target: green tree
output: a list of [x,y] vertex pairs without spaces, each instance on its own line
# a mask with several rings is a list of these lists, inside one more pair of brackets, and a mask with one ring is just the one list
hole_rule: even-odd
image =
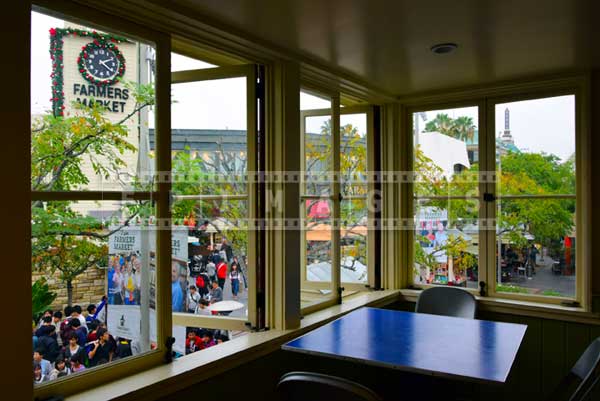
[[[247,192],[246,176],[247,172],[247,158],[245,152],[224,151],[222,142],[218,142],[216,151],[205,157],[197,157],[188,146],[183,152],[179,152],[173,157],[172,166],[174,181],[172,188],[174,195],[239,195]],[[192,200],[180,199],[173,204],[172,213],[175,224],[184,224],[191,221],[201,222],[208,221],[211,229],[215,230],[228,240],[236,255],[246,255],[248,245],[247,202],[242,200]],[[227,180],[222,179],[227,176]]]
[[[141,110],[154,104],[154,90],[152,85],[140,85],[133,83],[126,83],[135,101],[134,109],[119,121],[113,123],[107,116],[107,110],[97,102],[85,106],[74,101],[71,116],[55,116],[50,113],[33,122],[31,135],[32,145],[31,185],[33,191],[66,191],[83,189],[90,182],[84,171],[85,163],[89,163],[95,173],[107,178],[118,173],[126,164],[123,157],[126,152],[133,152],[137,149],[127,140],[129,133],[126,123],[137,115]],[[36,269],[50,273],[59,272],[59,278],[67,286],[68,304],[72,302],[72,284],[74,280],[92,266],[106,265],[107,241],[109,236],[123,227],[149,207],[141,202],[124,206],[125,222],[111,232],[99,221],[91,217],[83,216],[72,209],[69,202],[42,202],[32,202],[32,264]],[[134,187],[141,185],[134,183]]]
[[[539,153],[509,152],[499,156],[501,160],[498,169],[501,173],[498,187],[499,195],[498,235],[506,238],[517,247],[527,245],[526,234],[531,233],[537,242],[548,247],[572,231],[575,203],[573,199],[556,198],[526,199],[502,199],[502,195],[539,195],[576,194],[575,165],[573,156],[563,163],[557,156]],[[475,222],[479,213],[478,192],[478,164],[473,164],[471,168],[455,174],[449,178],[444,176],[443,171],[417,147],[415,151],[414,164],[415,176],[414,191],[418,198],[450,196],[449,198],[421,200],[416,207],[431,207],[446,210],[452,227],[459,228],[467,222]],[[417,234],[415,244],[415,261],[419,264],[433,269],[437,264],[433,255],[444,252],[453,255],[464,255],[465,245],[458,240],[448,242],[446,247],[441,247],[428,255],[421,246],[428,243],[427,238]],[[459,120],[468,128],[472,122],[466,117],[459,117],[453,120],[444,114],[440,114],[429,123],[425,131],[436,131],[465,140],[465,134],[458,135],[452,131]],[[451,196],[473,196],[476,199],[456,199]],[[477,261],[465,259],[466,266]]]
[[534,199],[510,199],[502,200],[501,195],[542,195],[575,194],[575,166],[572,158],[564,162],[554,155],[532,153],[510,152],[501,156],[501,170],[499,187],[500,201],[500,235],[508,235],[511,240],[518,244],[525,244],[523,233],[528,232],[535,236],[535,241],[547,246],[568,234],[573,229],[573,218],[575,210],[575,199],[548,198]]
[[476,127],[471,117],[463,116],[453,119],[444,113],[439,113],[434,119],[427,122],[424,132],[438,132],[463,141],[473,141]]
[[454,137],[456,136],[453,132],[454,124],[454,120],[447,115],[449,114],[441,113],[436,115],[434,119],[427,122],[425,127],[424,132],[439,132],[446,135]]
[[[367,179],[367,159],[366,136],[351,124],[340,126],[340,171],[341,175],[340,190],[343,197],[350,196],[366,196],[368,192]],[[368,211],[366,198],[355,198],[340,201],[341,232],[341,257],[345,268],[353,270],[358,263],[367,265],[367,219]],[[331,127],[331,120],[326,120],[321,127],[319,134],[307,134],[305,140],[305,170],[309,173],[318,174],[321,178],[324,173],[332,172],[332,157],[333,153]],[[331,241],[316,241],[311,244],[307,257],[310,263],[316,261],[331,260]],[[306,216],[309,229],[320,229],[320,224],[332,225],[331,218],[318,217],[313,211],[324,200],[311,200],[306,202]],[[328,194],[331,188],[329,182],[307,182],[305,192],[312,195]]]
[[53,303],[57,296],[55,292],[51,291],[47,282],[45,278],[40,278],[33,283],[32,288],[32,316],[33,320],[37,322],[45,310]]

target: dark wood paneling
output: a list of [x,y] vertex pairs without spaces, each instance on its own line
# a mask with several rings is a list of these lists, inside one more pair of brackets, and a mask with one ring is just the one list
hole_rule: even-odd
[[566,367],[566,359],[563,351],[566,339],[566,332],[565,323],[560,321],[544,319],[542,323],[540,366],[542,379],[542,391],[543,399],[546,399],[555,388],[568,371]]
[[565,371],[571,368],[579,358],[590,342],[590,331],[591,327],[587,325],[574,323],[565,323],[566,328],[565,351],[566,356],[565,361]]

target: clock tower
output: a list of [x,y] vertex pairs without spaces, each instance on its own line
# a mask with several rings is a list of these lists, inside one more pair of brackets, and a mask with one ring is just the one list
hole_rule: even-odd
[[[122,122],[128,132],[127,141],[137,149],[133,152],[127,152],[121,156],[126,165],[113,177],[106,178],[95,173],[89,160],[84,161],[84,172],[90,181],[82,190],[122,191],[128,189],[131,178],[146,172],[149,162],[145,144],[148,140],[148,124],[147,113],[134,112],[136,106],[130,83],[137,84],[145,84],[149,82],[148,64],[146,60],[147,46],[126,38],[97,31],[75,24],[69,24],[62,28],[55,28],[50,31],[51,40],[50,50],[53,61],[53,88],[52,101],[54,114],[68,116],[74,113],[73,105],[79,103],[84,105],[101,104],[105,109],[104,116],[114,123]],[[102,163],[102,155],[94,155],[98,162]]]

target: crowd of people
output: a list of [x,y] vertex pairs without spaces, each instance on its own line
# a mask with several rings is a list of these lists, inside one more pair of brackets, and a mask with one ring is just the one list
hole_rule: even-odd
[[141,261],[140,257],[137,253],[133,253],[127,256],[119,255],[109,257],[108,284],[108,292],[109,304],[114,305],[139,305],[141,297]]
[[229,337],[226,332],[219,330],[202,329],[194,328],[189,328],[187,331],[187,337],[185,343],[185,351],[186,355],[229,341]]
[[[101,316],[107,305],[139,305],[141,281],[140,277],[141,265],[139,255],[133,253],[127,257],[115,256],[109,259],[110,267],[108,274],[108,296],[104,296],[99,304],[90,304],[84,312],[80,305],[68,306],[62,311],[47,310],[38,322],[33,322],[33,383],[41,383],[68,375],[141,352],[139,341],[120,337],[115,338],[109,333],[106,323],[106,318]],[[223,292],[226,281],[230,281],[233,299],[237,299],[240,292],[247,287],[247,281],[240,264],[231,247],[224,238],[221,244],[212,248],[207,255],[195,255],[183,269],[188,271],[182,276],[182,266],[175,260],[172,265],[172,311],[209,315],[218,314],[209,310],[209,306],[224,299]],[[227,331],[194,328],[186,328],[185,350],[186,354],[202,350],[229,340]]]
[[130,339],[120,338],[115,338],[108,332],[106,324],[100,315],[107,302],[107,297],[103,297],[99,304],[90,304],[86,309],[86,315],[79,305],[65,307],[64,311],[46,310],[38,323],[33,322],[33,381],[37,384],[79,372],[89,368],[139,353],[139,344]]
[[209,315],[213,313],[206,309],[211,304],[224,300],[223,292],[226,281],[230,280],[232,297],[236,300],[243,288],[247,288],[247,281],[238,258],[234,255],[231,247],[224,238],[219,246],[209,248],[209,253],[202,255],[195,255],[190,258],[189,264],[189,272],[188,276],[182,276],[179,264],[175,260],[172,264],[172,311]]

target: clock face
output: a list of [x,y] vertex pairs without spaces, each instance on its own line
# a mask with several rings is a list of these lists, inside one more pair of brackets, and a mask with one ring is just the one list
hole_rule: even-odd
[[84,64],[87,71],[95,78],[99,80],[106,80],[115,77],[119,71],[120,62],[116,54],[113,50],[99,46],[92,46],[88,51]]
[[122,54],[118,48],[114,43],[110,42],[96,40],[84,46],[77,60],[78,68],[84,79],[93,84],[98,85],[113,85],[125,75],[125,60]]

